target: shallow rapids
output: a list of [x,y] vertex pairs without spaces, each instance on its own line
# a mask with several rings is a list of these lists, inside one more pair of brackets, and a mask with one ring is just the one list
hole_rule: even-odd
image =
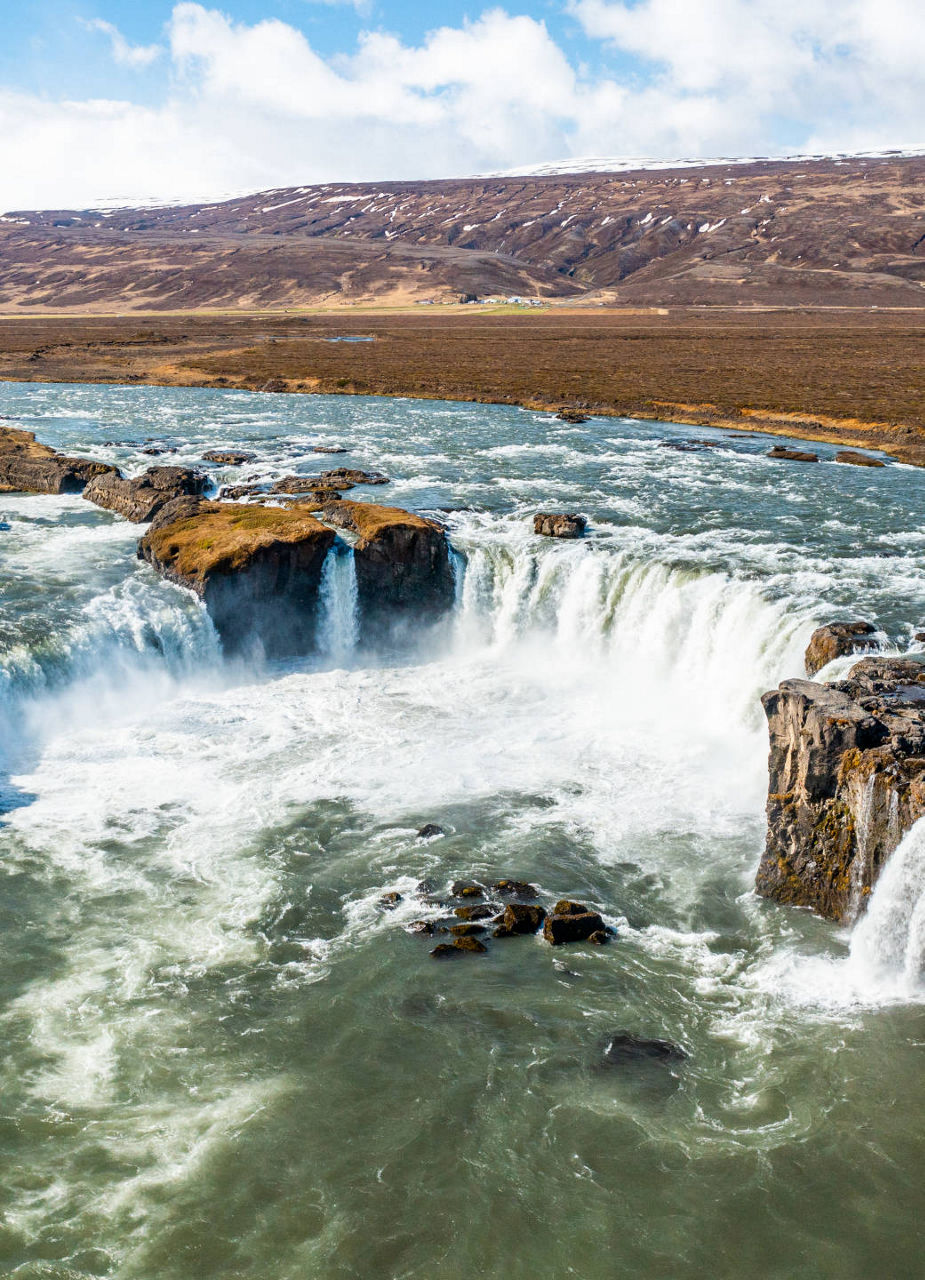
[[[925,621],[924,472],[899,466],[874,471],[824,462],[803,466],[767,460],[768,439],[617,419],[570,425],[521,409],[169,389],[0,385],[0,411],[53,445],[139,470],[154,461],[200,464],[202,450],[226,445],[256,454],[245,467],[212,469],[217,484],[325,468],[312,446],[345,444],[344,465],[387,471],[393,483],[369,496],[439,516],[456,550],[457,602],[451,617],[419,652],[373,656],[357,646],[355,578],[350,550],[328,557],[322,591],[323,653],[301,664],[228,663],[200,603],[134,557],[138,528],[77,498],[0,495],[0,1020],[6,1052],[0,1066],[0,1274],[36,1280],[407,1278],[457,1275],[685,1278],[916,1275],[920,1266],[922,1086],[922,832],[906,837],[855,934],[751,894],[763,837],[767,739],[759,694],[801,668],[811,629],[841,614],[876,620],[890,649],[907,651]],[[526,936],[441,966],[403,925],[442,914],[430,899],[453,879],[510,876],[594,905],[619,934],[610,946],[556,948]],[[605,1066],[602,1047],[621,1029],[681,1044],[685,1062]],[[590,533],[576,544],[534,538],[530,516],[541,508],[587,513]],[[695,436],[718,446],[684,453],[663,445]],[[420,840],[426,822],[446,833]]]

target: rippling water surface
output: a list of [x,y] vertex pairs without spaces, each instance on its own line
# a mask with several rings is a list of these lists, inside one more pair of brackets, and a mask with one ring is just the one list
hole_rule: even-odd
[[[285,1280],[453,1276],[854,1277],[921,1275],[922,1047],[921,918],[896,906],[921,891],[922,839],[916,833],[855,947],[848,932],[750,893],[762,842],[767,743],[758,695],[801,668],[801,652],[815,624],[846,613],[876,619],[888,647],[905,652],[925,620],[923,471],[770,462],[765,438],[610,419],[576,425],[501,407],[167,389],[0,386],[0,410],[54,445],[139,470],[154,461],[199,463],[202,449],[228,444],[255,452],[255,463],[212,473],[235,482],[343,464],[387,470],[394,482],[369,497],[443,515],[458,554],[458,605],[445,630],[416,655],[356,656],[349,563],[327,566],[325,655],[313,664],[230,665],[199,603],[135,559],[137,528],[74,497],[0,495],[0,876],[0,1274],[21,1277]],[[439,965],[403,924],[441,913],[418,884],[507,875],[595,904],[619,933],[612,946],[551,949],[537,937],[496,943],[488,954]],[[690,1055],[681,1066],[602,1067],[602,1048],[619,1029],[674,1040]],[[580,544],[535,539],[530,516],[540,508],[584,511],[591,532]],[[661,447],[694,434],[721,446],[693,453]],[[351,451],[335,461],[308,453],[312,445],[344,443]],[[414,833],[431,821],[447,834],[423,841]],[[155,460],[140,451],[153,443],[177,451]],[[390,890],[403,896],[393,912],[378,902]]]

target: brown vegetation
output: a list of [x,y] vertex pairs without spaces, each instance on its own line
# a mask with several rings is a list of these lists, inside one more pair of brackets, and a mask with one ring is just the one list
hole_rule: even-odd
[[[485,401],[555,408],[580,406],[595,412],[722,426],[879,449],[918,465],[925,461],[925,312],[676,309],[664,314],[597,309],[501,315],[460,308],[450,312],[296,316],[85,317],[0,320],[0,379],[163,384],[260,389],[271,381],[291,391],[393,395]],[[324,339],[358,332],[375,339],[365,343],[331,343]]]

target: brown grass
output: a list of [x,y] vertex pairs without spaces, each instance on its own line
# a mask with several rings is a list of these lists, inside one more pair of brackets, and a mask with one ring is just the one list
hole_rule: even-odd
[[196,515],[163,527],[147,535],[147,540],[157,559],[179,576],[201,582],[211,573],[227,573],[242,569],[249,563],[255,552],[281,543],[292,544],[320,536],[328,537],[328,530],[302,508],[295,510],[226,503],[209,503],[202,506]]
[[[131,382],[257,389],[276,378],[290,391],[388,395],[494,402],[540,407],[583,406],[594,412],[739,428],[885,450],[906,461],[925,465],[925,311],[682,309],[643,314],[588,308],[500,316],[460,309],[439,313],[182,316],[0,320],[0,378],[32,381]],[[323,339],[356,332],[374,337],[369,344],[328,343]]]

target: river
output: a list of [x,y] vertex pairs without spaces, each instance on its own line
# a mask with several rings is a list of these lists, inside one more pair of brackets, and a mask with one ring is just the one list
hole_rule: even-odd
[[[925,470],[830,465],[835,449],[818,444],[819,465],[769,461],[768,438],[612,418],[573,425],[512,407],[179,389],[2,384],[0,411],[50,444],[137,471],[154,462],[198,463],[206,447],[252,450],[255,463],[212,472],[229,481],[339,464],[385,470],[391,485],[353,494],[440,515],[456,552],[457,602],[450,621],[415,652],[374,655],[356,647],[350,556],[326,566],[323,656],[301,663],[227,662],[200,602],[136,559],[137,527],[76,497],[0,495],[0,1034],[0,1273],[22,1280],[151,1280],[577,1276],[582,1280],[913,1276],[921,1273],[924,994],[922,980],[924,840],[917,829],[897,854],[890,885],[853,933],[752,894],[764,833],[767,736],[759,695],[801,668],[812,628],[841,615],[876,620],[888,650],[908,651],[925,620]],[[595,905],[618,934],[608,946],[549,947],[539,935],[495,943],[487,954],[432,961],[432,940],[406,932],[454,878],[508,876]],[[664,1038],[684,1047],[685,1061],[606,1066],[602,1050],[616,1030]],[[535,538],[531,513],[545,509],[585,512],[590,533],[578,543]],[[329,462],[307,450],[340,442],[350,452]],[[717,447],[676,450],[693,436]]]

